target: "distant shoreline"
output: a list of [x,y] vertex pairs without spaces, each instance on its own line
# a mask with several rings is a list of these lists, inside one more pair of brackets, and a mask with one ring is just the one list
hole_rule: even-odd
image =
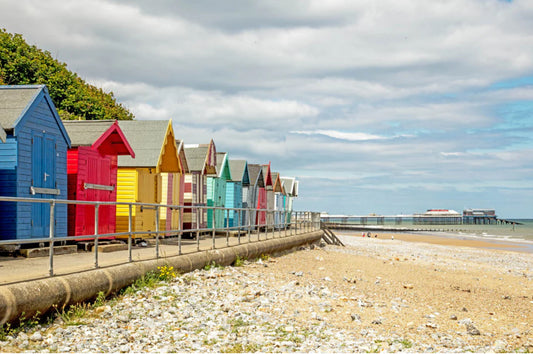
[[[489,238],[483,239],[466,235],[452,234],[445,231],[415,230],[405,230],[398,229],[392,230],[385,228],[374,228],[359,229],[358,231],[366,231],[365,234],[370,233],[372,238],[399,240],[409,242],[419,242],[432,244],[465,247],[479,248],[491,250],[500,250],[527,253],[533,253],[533,243],[521,240],[511,239],[501,239]],[[356,233],[355,230],[335,230],[334,232],[344,236],[350,236],[362,238],[362,233]]]

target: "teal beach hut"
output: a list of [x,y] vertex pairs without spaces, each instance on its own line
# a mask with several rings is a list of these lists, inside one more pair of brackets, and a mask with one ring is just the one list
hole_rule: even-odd
[[[246,160],[229,160],[229,166],[232,178],[231,180],[227,182],[226,195],[226,208],[247,208],[247,200],[243,193],[244,191],[248,192],[250,182]],[[242,210],[240,212],[240,221],[239,218],[239,211],[229,210],[226,215],[227,223],[230,227],[239,226],[243,225],[241,220],[246,220],[246,211]]]
[[[226,203],[226,195],[227,181],[231,181],[231,172],[229,168],[228,158],[228,154],[224,152],[216,152],[216,174],[212,175],[208,175],[207,182],[207,206],[225,207]],[[221,209],[217,209],[215,212],[215,228],[220,229],[225,227],[224,221],[225,215],[225,211]],[[213,228],[213,209],[208,209],[207,222],[207,228]]]
[[[67,199],[67,150],[70,146],[70,140],[58,114],[46,87],[42,85],[0,86],[0,124],[6,132],[5,143],[0,144],[0,195],[4,196],[40,199]],[[67,204],[59,204],[55,205],[53,225],[50,225],[50,203],[26,203],[0,202],[0,240],[27,239],[48,237],[51,230],[57,236],[67,236]]]

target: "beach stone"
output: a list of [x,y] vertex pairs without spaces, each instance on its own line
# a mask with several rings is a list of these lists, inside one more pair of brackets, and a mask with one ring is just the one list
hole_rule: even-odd
[[467,333],[470,335],[476,335],[476,336],[481,334],[479,330],[471,323],[467,323],[466,325]]
[[40,332],[38,331],[34,333],[30,338],[30,340],[35,341],[42,341],[43,339],[43,338]]
[[491,348],[494,352],[504,352],[506,351],[507,343],[506,341],[497,339],[493,344]]

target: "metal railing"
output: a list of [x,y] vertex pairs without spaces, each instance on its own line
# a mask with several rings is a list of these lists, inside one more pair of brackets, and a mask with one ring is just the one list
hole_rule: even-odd
[[[117,202],[75,201],[70,200],[5,197],[0,197],[0,203],[43,203],[49,205],[49,228],[48,237],[24,238],[0,239],[0,246],[38,244],[49,247],[49,276],[54,276],[54,246],[88,240],[94,241],[94,268],[99,268],[99,242],[103,239],[122,239],[127,242],[128,250],[128,257],[127,262],[134,262],[132,255],[135,240],[154,240],[155,255],[149,259],[161,259],[160,248],[162,239],[169,239],[176,240],[178,248],[177,254],[166,255],[162,258],[183,254],[182,245],[186,237],[196,242],[196,252],[200,252],[200,240],[210,236],[212,240],[211,249],[222,248],[215,242],[225,236],[226,243],[221,247],[230,247],[230,235],[237,236],[237,244],[255,242],[276,238],[288,237],[298,234],[320,230],[320,213],[307,211],[297,211],[245,208],[229,208],[199,205],[174,205],[150,203]],[[73,235],[57,236],[55,225],[57,214],[57,205],[83,205],[94,206],[94,233],[85,235]],[[127,220],[128,224],[127,231],[99,234],[100,208],[106,205],[126,207],[128,211]],[[155,210],[154,228],[136,229],[133,220],[149,210]],[[167,229],[168,215],[165,219],[161,218],[161,208],[170,210],[170,218],[176,217],[178,228]],[[182,228],[185,212],[190,219],[187,223],[196,227]],[[211,222],[208,226],[207,213],[211,211]],[[222,227],[217,227],[217,220],[224,216],[223,223],[219,220],[218,225],[222,223]],[[161,221],[165,220],[165,229],[161,230]],[[229,224],[233,213],[233,225]],[[63,217],[67,218],[65,209]]]

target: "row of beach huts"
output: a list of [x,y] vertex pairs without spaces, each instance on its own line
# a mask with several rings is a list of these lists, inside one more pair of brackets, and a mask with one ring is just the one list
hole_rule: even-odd
[[[170,237],[175,230],[219,229],[241,227],[283,226],[290,222],[293,200],[298,194],[298,181],[291,177],[282,177],[279,173],[271,171],[271,164],[253,164],[243,160],[231,160],[227,152],[217,152],[213,139],[205,144],[187,144],[175,135],[171,121],[144,120],[140,121],[61,121],[45,85],[25,85],[21,86],[0,86],[0,197],[110,202],[125,203],[99,205],[95,216],[95,206],[90,204],[55,204],[52,217],[54,233],[56,237],[94,235],[96,221],[99,235],[128,232],[130,224],[137,235],[149,236],[157,230]],[[48,237],[50,230],[50,203],[0,201],[0,240],[18,240]],[[146,205],[126,203],[146,203]]]

